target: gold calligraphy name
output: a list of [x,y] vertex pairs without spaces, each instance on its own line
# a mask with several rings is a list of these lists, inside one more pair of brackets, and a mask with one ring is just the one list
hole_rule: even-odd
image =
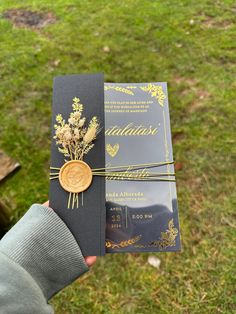
[[123,127],[117,125],[113,126],[110,127],[106,129],[105,134],[107,136],[140,136],[155,135],[158,133],[158,129],[157,128],[152,126],[153,125],[148,126],[140,125],[136,125],[132,123],[130,123]]
[[143,179],[149,176],[149,170],[147,169],[143,169],[131,171],[133,170],[133,167],[131,166],[129,167],[128,167],[126,171],[119,172],[119,171],[113,173],[108,171],[106,177],[107,180],[126,180],[139,179]]

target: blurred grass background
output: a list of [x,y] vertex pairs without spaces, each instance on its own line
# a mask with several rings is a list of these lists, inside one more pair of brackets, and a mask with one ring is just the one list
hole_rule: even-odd
[[[235,121],[235,74],[236,30],[235,21],[236,7],[234,1],[185,0],[147,1],[134,0],[118,1],[34,0],[17,1],[9,0],[0,2],[0,46],[0,147],[22,164],[22,169],[0,185],[0,198],[12,207],[12,223],[16,222],[32,203],[45,201],[48,197],[49,177],[51,104],[53,76],[61,74],[95,72],[101,71],[105,73],[105,80],[112,82],[137,82],[168,81],[174,155],[177,165],[177,182],[183,253],[154,254],[161,260],[161,267],[157,270],[147,263],[148,254],[126,254],[108,255],[104,258],[100,258],[92,270],[56,296],[49,302],[55,306],[56,313],[203,313],[236,313],[235,286],[235,227],[235,166],[233,162]],[[5,17],[9,9],[21,9],[52,14],[56,20],[42,28],[17,26]]]

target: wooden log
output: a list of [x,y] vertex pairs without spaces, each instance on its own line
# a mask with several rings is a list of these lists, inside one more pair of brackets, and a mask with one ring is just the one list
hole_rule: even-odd
[[9,228],[10,220],[10,212],[8,208],[1,202],[0,203],[0,238],[6,233],[8,226]]
[[20,167],[20,164],[16,161],[7,155],[4,151],[0,150],[0,181],[4,179],[11,173]]

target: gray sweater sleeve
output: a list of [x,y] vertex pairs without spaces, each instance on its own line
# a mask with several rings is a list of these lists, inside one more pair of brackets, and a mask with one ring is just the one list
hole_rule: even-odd
[[65,224],[53,210],[43,205],[33,204],[29,210],[8,233],[4,236],[0,242],[0,313],[9,314],[26,314],[31,313],[44,314],[53,313],[52,307],[46,303],[53,295],[76,279],[89,269],[86,263],[79,247],[75,239]]

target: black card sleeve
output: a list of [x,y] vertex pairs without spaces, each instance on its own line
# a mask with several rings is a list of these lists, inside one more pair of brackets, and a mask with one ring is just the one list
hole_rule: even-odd
[[[104,130],[104,80],[102,74],[85,74],[81,75],[71,75],[59,76],[54,79],[53,94],[52,119],[51,163],[51,173],[58,173],[58,172],[68,159],[59,151],[54,137],[55,131],[55,123],[57,115],[61,114],[65,121],[69,119],[72,108],[73,99],[76,98],[83,104],[83,116],[86,117],[86,121],[90,121],[94,115],[98,118],[100,126],[100,131],[94,143],[94,147],[84,156],[83,161],[87,163],[91,169],[105,167],[105,157],[104,153],[105,149]],[[93,177],[91,186],[85,191],[79,194],[76,202],[78,206],[68,207],[68,198],[70,193],[62,188],[59,180],[55,174],[54,179],[50,180],[49,204],[66,224],[76,239],[81,249],[84,256],[105,255],[105,181],[104,177]]]

